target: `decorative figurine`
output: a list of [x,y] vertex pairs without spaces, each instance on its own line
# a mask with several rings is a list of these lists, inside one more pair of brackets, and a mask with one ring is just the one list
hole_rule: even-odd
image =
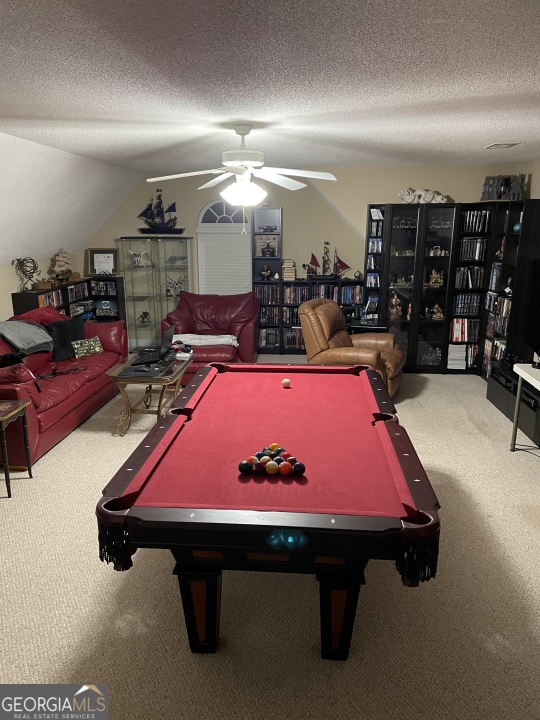
[[402,316],[402,310],[401,301],[398,297],[396,293],[394,292],[389,302],[389,318],[396,318]]
[[264,257],[275,257],[276,253],[276,248],[270,244],[270,241],[267,241],[266,245],[261,249],[261,256]]
[[444,282],[443,273],[442,271],[438,272],[437,270],[433,269],[430,276],[429,283],[431,285],[436,285],[441,286]]
[[142,312],[138,319],[138,323],[141,325],[151,324],[151,317],[149,312],[147,311],[142,311]]
[[351,269],[349,265],[342,260],[338,255],[336,249],[334,250],[333,265],[330,256],[330,242],[324,241],[324,250],[322,258],[322,274],[320,271],[320,264],[316,257],[312,252],[310,262],[301,266],[306,270],[306,275],[314,279],[320,279],[325,280],[337,279],[347,271]]
[[501,240],[501,246],[499,250],[495,253],[495,257],[499,260],[502,260],[504,253],[506,240],[506,236],[504,235]]
[[132,267],[155,267],[155,264],[146,250],[140,253],[136,253],[128,249],[128,251],[131,256]]
[[437,319],[435,320],[444,319],[444,315],[441,307],[440,307],[437,302],[433,307],[431,311],[431,319]]
[[439,203],[447,203],[447,198],[436,191],[423,189],[417,190],[410,188],[405,188],[398,193],[398,197],[406,204],[416,204]]
[[270,278],[271,272],[269,268],[269,265],[265,264],[264,263],[262,270],[259,274],[262,279],[268,281]]

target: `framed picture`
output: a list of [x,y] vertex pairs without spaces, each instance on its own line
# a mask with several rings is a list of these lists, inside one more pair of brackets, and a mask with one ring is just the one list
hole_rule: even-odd
[[264,235],[254,235],[254,256],[261,258],[279,258],[281,254],[279,245],[280,235],[270,235],[266,234]]
[[119,252],[117,248],[92,248],[86,250],[86,274],[90,276],[99,275],[116,275],[118,271]]

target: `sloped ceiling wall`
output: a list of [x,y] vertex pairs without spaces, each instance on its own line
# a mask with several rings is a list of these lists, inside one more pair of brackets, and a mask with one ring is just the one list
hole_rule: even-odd
[[35,258],[51,257],[61,247],[74,254],[85,247],[101,225],[143,178],[140,174],[0,133],[0,265],[10,265],[13,259],[29,256]]

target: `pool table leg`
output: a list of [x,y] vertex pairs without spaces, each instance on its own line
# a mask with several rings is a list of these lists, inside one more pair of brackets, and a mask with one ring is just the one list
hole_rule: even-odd
[[222,570],[210,570],[198,571],[193,569],[185,570],[176,564],[174,572],[178,577],[188,637],[191,651],[199,653],[216,653],[219,631]]
[[321,658],[332,660],[347,660],[354,626],[356,611],[361,585],[365,583],[363,573],[357,576],[348,577],[348,576],[341,577],[329,574],[327,575],[320,573],[316,575],[319,583],[321,638]]

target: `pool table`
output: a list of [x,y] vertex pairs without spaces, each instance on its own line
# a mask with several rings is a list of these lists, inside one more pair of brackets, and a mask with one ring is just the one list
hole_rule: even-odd
[[[138,548],[168,548],[174,557],[191,651],[215,652],[218,640],[222,571],[227,569],[314,574],[319,583],[321,647],[322,658],[344,660],[348,657],[357,603],[369,559],[393,560],[404,584],[411,587],[436,576],[440,528],[437,498],[408,436],[397,420],[394,407],[378,374],[368,367],[213,364],[199,371],[177,398],[166,417],[160,420],[111,480],[97,506],[100,558],[122,571],[132,567],[132,556]],[[274,443],[306,466],[302,474],[241,474],[238,463]],[[282,387],[286,377],[291,386]]]

